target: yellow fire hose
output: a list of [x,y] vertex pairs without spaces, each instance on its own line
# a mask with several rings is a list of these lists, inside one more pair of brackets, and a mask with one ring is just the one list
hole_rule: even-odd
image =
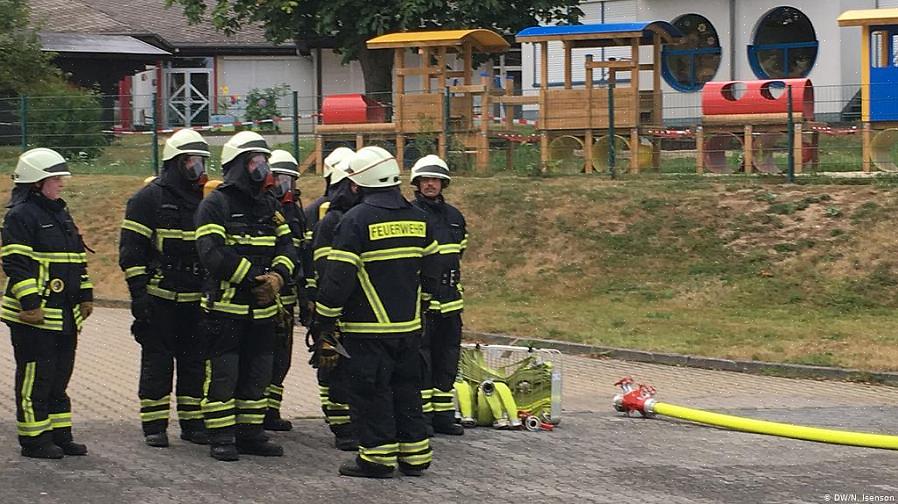
[[627,413],[638,412],[644,416],[650,417],[656,414],[733,430],[819,442],[865,447],[898,450],[898,436],[819,428],[746,418],[694,409],[656,401],[653,397],[655,392],[654,387],[643,385],[636,385],[628,376],[617,383],[624,392],[615,396],[614,405],[616,410]]

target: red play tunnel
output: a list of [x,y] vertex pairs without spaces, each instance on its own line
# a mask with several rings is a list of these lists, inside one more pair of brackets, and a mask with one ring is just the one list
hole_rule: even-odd
[[810,79],[781,79],[774,80],[708,82],[704,86],[702,93],[702,107],[704,116],[758,114],[786,114],[788,110],[787,86],[792,86],[793,113],[800,114],[804,120],[814,120],[814,97],[813,86]]
[[327,96],[323,99],[321,115],[323,124],[349,124],[372,123],[382,123],[385,119],[385,109],[380,103],[361,94],[341,94]]

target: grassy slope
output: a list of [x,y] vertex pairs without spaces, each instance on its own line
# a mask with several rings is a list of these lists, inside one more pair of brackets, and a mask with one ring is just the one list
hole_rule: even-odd
[[[456,178],[447,195],[467,214],[472,241],[465,259],[464,281],[467,295],[466,326],[471,329],[701,355],[848,366],[874,370],[898,369],[898,318],[893,313],[898,304],[898,244],[890,218],[898,208],[897,190],[888,185],[821,185],[781,186],[755,179],[659,178],[645,177],[617,182],[587,177],[537,179],[509,177]],[[67,198],[89,245],[98,251],[89,262],[99,297],[126,297],[125,284],[115,262],[118,228],[127,196],[141,185],[142,176],[91,175],[72,178]],[[308,176],[302,184],[307,202],[320,193],[320,181]],[[9,180],[2,180],[0,191],[8,194]]]

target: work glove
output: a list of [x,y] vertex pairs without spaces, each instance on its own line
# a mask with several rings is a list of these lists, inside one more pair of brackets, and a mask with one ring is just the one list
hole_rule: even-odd
[[135,320],[150,320],[152,313],[152,300],[149,294],[145,293],[132,298],[131,307],[131,313]]
[[315,310],[315,306],[313,302],[304,303],[302,301],[298,303],[299,313],[299,321],[302,326],[306,327],[310,327],[312,322],[313,315]]
[[24,310],[19,313],[19,318],[22,322],[30,324],[37,325],[43,323],[44,319],[44,314],[41,308],[39,307],[29,310]]
[[283,278],[277,272],[270,272],[263,275],[256,276],[254,279],[257,284],[252,290],[254,296],[258,305],[262,306],[272,304],[280,291],[284,284]]
[[85,320],[92,314],[93,310],[93,302],[89,301],[81,302],[79,306],[81,315],[83,320]]
[[339,355],[333,346],[322,340],[329,339],[338,340],[339,336],[336,332],[333,322],[323,322],[315,316],[312,322],[309,331],[313,343],[310,349],[312,356],[309,362],[313,368],[319,369],[329,369],[335,366]]

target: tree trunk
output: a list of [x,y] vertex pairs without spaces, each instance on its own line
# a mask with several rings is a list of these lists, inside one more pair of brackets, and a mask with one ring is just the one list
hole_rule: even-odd
[[359,52],[358,57],[362,70],[365,83],[365,94],[372,98],[387,105],[392,104],[392,93],[393,79],[392,75],[393,65],[393,50],[389,49],[373,50],[362,48]]

